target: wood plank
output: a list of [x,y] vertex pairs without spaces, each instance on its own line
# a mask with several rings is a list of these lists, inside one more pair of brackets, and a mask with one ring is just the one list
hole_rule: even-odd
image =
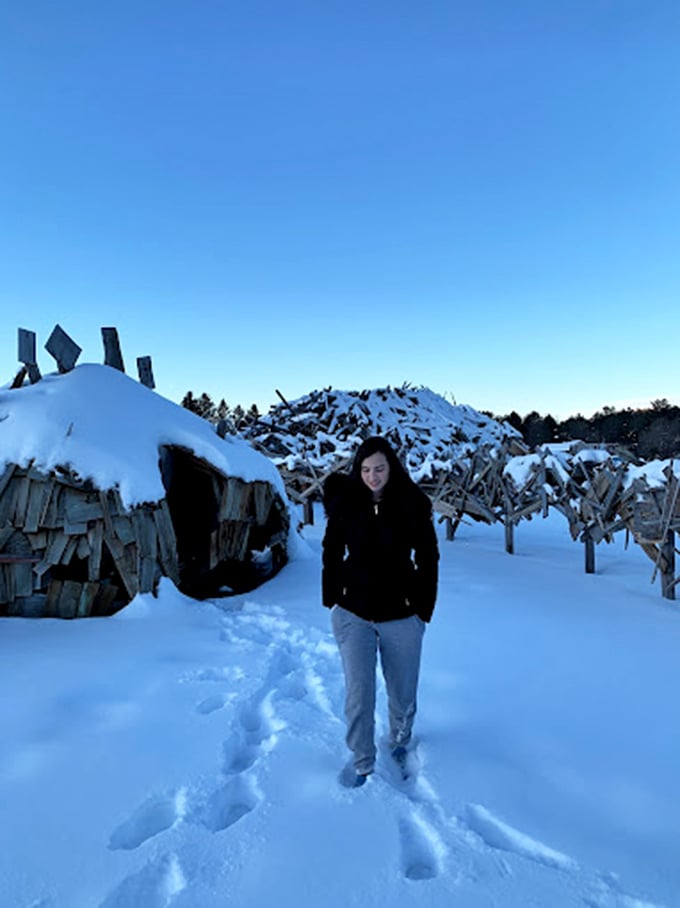
[[114,368],[124,373],[125,369],[119,339],[118,332],[115,327],[102,327],[101,331],[105,354],[104,360],[104,364]]
[[65,520],[63,528],[64,533],[69,536],[80,536],[86,534],[88,530],[88,526],[87,523],[71,523]]
[[268,518],[272,502],[272,493],[271,486],[266,482],[257,481],[253,483],[253,501],[254,505],[255,519],[258,525],[263,526],[266,522]]
[[15,599],[14,586],[14,575],[10,565],[4,565],[0,564],[0,604],[6,604],[11,602]]
[[134,527],[129,516],[117,516],[112,518],[112,525],[115,535],[123,545],[127,545],[135,541],[136,537]]
[[73,369],[82,350],[57,323],[45,345],[45,349],[55,360],[60,373],[64,373]]
[[101,502],[98,495],[94,500],[89,500],[89,496],[74,494],[67,497],[65,512],[66,522],[70,524],[85,524],[91,521],[103,519]]
[[41,520],[41,526],[49,529],[53,529],[63,525],[63,516],[60,518],[61,504],[61,498],[65,491],[64,485],[53,479],[51,486],[51,491],[49,499],[45,505],[44,514]]
[[109,511],[112,518],[121,515],[125,516],[129,513],[123,503],[118,489],[114,488],[111,488],[104,491],[107,497],[109,507]]
[[117,585],[107,581],[100,583],[91,608],[90,616],[105,616],[114,613],[114,603],[119,596],[121,591]]
[[158,553],[158,544],[156,527],[152,513],[143,508],[132,510],[132,522],[139,551],[141,557],[147,557],[156,560]]
[[6,544],[8,543],[15,531],[14,527],[12,525],[8,525],[1,528],[0,531],[0,552],[2,552]]
[[83,584],[70,580],[65,580],[62,585],[57,605],[57,616],[63,618],[72,618],[76,617],[79,602],[82,591]]
[[90,549],[87,533],[79,537],[76,552],[76,557],[83,561],[89,559]]
[[107,492],[99,491],[99,500],[104,526],[105,534],[111,537],[114,533],[109,497]]
[[152,365],[152,361],[150,356],[137,357],[137,365],[139,380],[142,384],[151,389],[155,389],[155,382]]
[[27,366],[36,364],[36,336],[35,332],[22,328],[18,328],[18,361]]
[[128,552],[128,548],[136,549],[134,546],[126,548],[114,537],[104,537],[104,544],[108,549],[113,559],[121,579],[128,594],[132,598],[136,595],[139,590],[139,585],[138,576],[135,572]]
[[75,617],[89,617],[92,612],[94,604],[100,589],[100,583],[85,582],[81,584],[81,592],[77,604]]
[[158,564],[155,558],[142,557],[139,572],[139,588],[140,592],[153,592],[156,585],[157,574],[159,573]]
[[39,618],[44,616],[47,597],[42,593],[37,593],[26,597],[18,598],[8,605],[7,611],[8,615],[29,618]]
[[209,570],[213,570],[220,562],[220,530],[219,527],[210,533],[209,542],[209,559],[208,564]]
[[227,493],[224,511],[224,519],[238,521],[244,519],[248,511],[251,490],[250,486],[239,479],[231,477],[227,480]]
[[47,592],[47,596],[44,615],[47,617],[56,617],[58,613],[58,604],[63,584],[60,580],[53,579],[50,583]]
[[10,385],[10,389],[14,390],[22,387],[24,383],[26,377],[28,373],[28,369],[26,366],[22,366],[18,371],[12,381]]
[[6,466],[0,475],[0,497],[1,499],[17,468],[15,464],[7,464]]
[[67,545],[62,556],[60,563],[67,566],[70,563],[79,543],[81,537],[73,535],[68,538]]
[[33,567],[32,563],[24,561],[13,564],[12,568],[14,577],[14,593],[15,597],[26,597],[32,595],[33,591]]
[[89,528],[87,532],[87,536],[89,547],[88,570],[88,581],[95,582],[100,579],[102,550],[104,534],[104,529],[103,522],[96,522],[93,527]]
[[17,526],[23,527],[25,520],[29,494],[30,490],[30,481],[24,476],[15,481],[14,513],[10,520]]
[[32,565],[40,562],[40,557],[35,555],[23,554],[16,554],[6,553],[0,553],[0,564],[14,565],[19,564],[27,564]]
[[179,571],[176,538],[167,502],[164,500],[159,507],[152,512],[157,531],[160,563],[165,574],[176,583],[179,583]]
[[60,562],[68,543],[68,537],[63,532],[56,530],[51,533],[48,546],[45,552],[44,560],[50,565],[54,565]]

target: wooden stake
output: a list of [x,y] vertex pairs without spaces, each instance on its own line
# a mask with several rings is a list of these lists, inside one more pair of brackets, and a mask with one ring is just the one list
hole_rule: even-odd
[[595,545],[594,540],[589,529],[586,528],[583,533],[582,537],[585,549],[585,572],[589,574],[595,574]]
[[661,545],[661,574],[662,596],[669,600],[675,600],[675,534],[673,530],[668,530]]
[[101,331],[105,354],[104,364],[112,367],[124,373],[125,369],[117,329],[114,327],[102,327]]
[[143,357],[138,357],[137,362],[138,374],[140,383],[151,389],[155,389],[155,382],[152,367],[152,361],[150,356],[145,356]]
[[506,517],[505,522],[505,551],[509,554],[514,554],[514,522],[511,517]]

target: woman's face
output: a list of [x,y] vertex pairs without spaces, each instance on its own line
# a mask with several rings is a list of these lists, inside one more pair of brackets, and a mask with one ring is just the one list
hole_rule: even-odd
[[375,498],[379,498],[383,491],[389,479],[390,471],[389,464],[385,455],[380,452],[376,453],[364,459],[361,464],[361,476],[362,480],[371,491]]

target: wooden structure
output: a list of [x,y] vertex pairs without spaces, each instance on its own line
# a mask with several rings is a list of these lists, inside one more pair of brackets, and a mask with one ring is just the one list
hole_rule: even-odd
[[[66,466],[45,473],[31,464],[0,463],[0,615],[68,618],[109,615],[126,605],[137,593],[154,592],[161,577],[169,577],[185,594],[200,598],[250,590],[277,571],[286,561],[289,524],[288,507],[274,485],[264,479],[250,482],[226,474],[182,445],[167,443],[158,450],[158,467],[166,496],[157,501],[126,508],[116,487],[101,489]],[[61,372],[71,371],[81,350],[58,325],[46,345]],[[28,375],[31,382],[40,378],[35,355],[35,334],[19,329],[19,353],[23,366],[11,387],[20,389]],[[105,365],[125,371],[116,328],[104,328]],[[142,384],[153,386],[153,375],[149,356],[137,360]]]
[[235,477],[226,477],[185,450],[168,447],[162,453],[171,479],[166,500],[126,510],[116,489],[100,490],[65,471],[47,474],[9,464],[0,477],[0,614],[39,617],[81,617],[111,614],[127,604],[139,592],[154,592],[161,576],[168,576],[185,592],[198,598],[251,588],[285,564],[289,516],[282,500],[267,481],[247,483]]

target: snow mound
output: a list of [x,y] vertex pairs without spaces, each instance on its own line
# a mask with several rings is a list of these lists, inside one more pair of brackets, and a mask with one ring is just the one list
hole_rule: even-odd
[[283,483],[274,465],[241,438],[219,438],[209,423],[111,367],[97,364],[84,364],[67,373],[48,375],[35,384],[0,392],[0,468],[12,463],[25,467],[31,465],[45,472],[63,468],[93,482],[100,489],[118,488],[125,507],[161,500],[165,495],[159,467],[159,447],[166,445],[182,447],[208,462],[223,474],[249,482],[257,480],[269,481],[286,501]]

